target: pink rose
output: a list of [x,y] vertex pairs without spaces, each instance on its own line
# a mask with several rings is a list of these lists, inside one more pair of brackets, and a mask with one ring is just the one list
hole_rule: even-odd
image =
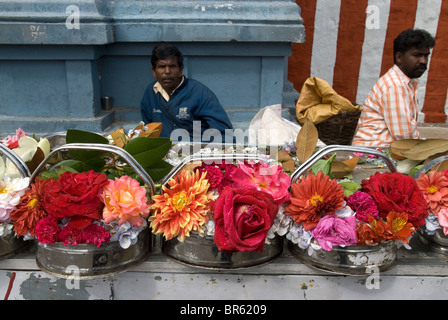
[[227,252],[246,251],[263,251],[266,235],[273,224],[278,210],[278,206],[270,195],[266,193],[258,191],[252,188],[244,187],[236,188],[230,187],[226,187],[220,194],[213,206],[215,226],[215,236],[214,241],[219,250]]
[[311,232],[312,236],[317,240],[322,249],[327,251],[331,251],[333,246],[344,245],[355,245],[358,243],[356,229],[357,225],[356,218],[352,216],[345,218],[340,218],[335,215],[327,215],[321,219],[315,228]]
[[102,195],[104,200],[105,206],[103,210],[103,217],[106,223],[109,223],[118,218],[120,225],[126,222],[130,223],[134,226],[139,227],[142,223],[144,218],[149,217],[149,208],[147,204],[148,200],[146,196],[146,189],[140,186],[138,181],[128,176],[123,176],[114,180],[109,180],[109,183],[104,187]]

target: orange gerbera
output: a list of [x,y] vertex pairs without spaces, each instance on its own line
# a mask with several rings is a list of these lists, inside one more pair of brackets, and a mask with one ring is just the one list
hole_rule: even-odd
[[402,241],[408,243],[410,235],[416,230],[414,226],[408,221],[408,215],[403,212],[397,212],[391,211],[387,216],[387,222],[386,231],[388,239],[397,239]]
[[309,174],[291,185],[291,203],[285,209],[285,213],[293,218],[296,224],[302,223],[305,230],[309,231],[315,227],[323,214],[334,214],[335,210],[343,208],[344,198],[344,192],[340,185],[334,180],[332,180],[321,171],[316,174]]
[[416,181],[419,187],[422,192],[427,203],[428,210],[436,215],[442,208],[448,208],[448,178],[442,172],[432,171],[428,175],[422,172]]
[[27,190],[25,194],[21,199],[15,210],[10,213],[10,216],[14,225],[14,230],[18,236],[24,236],[28,234],[35,236],[35,228],[39,220],[49,215],[44,209],[42,205],[42,199],[47,183],[51,180],[40,180],[36,177],[35,183],[31,184],[31,188]]
[[194,173],[186,170],[184,170],[174,178],[168,182],[169,187],[163,186],[163,194],[151,197],[155,201],[151,206],[152,214],[150,218],[150,224],[155,234],[163,234],[167,241],[177,236],[179,241],[184,242],[185,236],[189,236],[190,232],[194,230],[202,232],[201,226],[208,222],[209,203],[214,193],[208,192],[210,185],[205,177],[207,172],[200,173],[198,169]]

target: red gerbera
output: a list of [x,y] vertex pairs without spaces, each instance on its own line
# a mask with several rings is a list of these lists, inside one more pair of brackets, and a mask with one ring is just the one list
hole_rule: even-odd
[[40,180],[36,177],[35,183],[31,184],[31,188],[26,191],[24,196],[21,199],[15,210],[10,213],[10,216],[14,225],[14,230],[18,236],[24,236],[28,234],[35,236],[35,228],[39,220],[49,215],[43,208],[43,200],[42,200],[45,189],[52,179],[46,180]]
[[335,210],[343,208],[344,198],[344,192],[340,185],[334,180],[332,180],[320,170],[317,175],[309,174],[305,177],[300,179],[291,185],[291,203],[285,208],[285,214],[292,216],[296,223],[302,223],[305,230],[309,231],[315,227],[323,214],[334,214]]

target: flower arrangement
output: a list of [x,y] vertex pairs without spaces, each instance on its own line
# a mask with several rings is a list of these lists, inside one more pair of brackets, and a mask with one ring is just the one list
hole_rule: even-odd
[[[428,139],[424,140],[416,139],[406,139],[395,141],[391,145],[391,151],[394,157],[398,162],[398,170],[414,177],[426,201],[427,216],[425,220],[425,225],[421,232],[431,236],[439,230],[446,236],[448,235],[448,173],[446,157],[448,153],[448,140],[440,139]],[[430,163],[433,159],[433,164],[426,165],[433,167],[422,168],[426,163]],[[418,173],[421,168],[422,172]]]
[[[70,150],[56,155],[60,158],[55,163],[53,158],[47,160],[44,171],[37,175],[32,182],[28,176],[21,185],[18,181],[14,185],[8,177],[3,183],[8,183],[12,187],[4,186],[1,190],[8,188],[16,192],[9,192],[7,198],[9,219],[17,236],[23,236],[25,240],[35,238],[43,244],[61,243],[65,245],[92,244],[99,247],[104,243],[117,241],[124,250],[135,243],[140,232],[148,228],[149,205],[151,200],[151,191],[144,181],[124,159],[112,152],[92,150]],[[121,141],[120,146],[134,157],[151,178],[160,179],[172,168],[162,159],[171,145],[171,140],[152,136],[154,131],[141,125],[133,131],[133,136],[112,133],[109,138],[95,133],[69,129],[66,134],[66,143],[91,143],[109,145]],[[19,146],[24,137],[18,139]],[[8,141],[14,141],[11,137]]]
[[138,182],[128,176],[123,176],[114,180],[108,179],[104,173],[99,173],[92,170],[85,172],[63,172],[58,179],[37,179],[25,193],[16,208],[10,215],[14,225],[14,231],[20,236],[28,237],[29,236],[36,237],[39,242],[47,244],[61,242],[65,245],[75,245],[85,243],[91,243],[99,247],[102,243],[114,240],[119,241],[121,247],[126,248],[136,241],[138,233],[146,226],[145,218],[149,215],[148,202],[145,188],[140,186]]
[[264,244],[273,236],[278,214],[282,215],[282,209],[289,200],[288,188],[290,184],[290,178],[282,169],[281,165],[249,161],[239,161],[235,163],[215,163],[211,164],[204,162],[197,166],[182,171],[168,181],[167,185],[162,186],[162,194],[153,196],[154,202],[151,207],[150,225],[154,233],[163,235],[166,240],[170,240],[174,238],[181,242],[193,234],[211,237],[219,250],[225,252],[254,251],[263,251]]
[[402,244],[409,248],[409,241],[415,231],[425,224],[425,219],[428,214],[426,208],[426,201],[417,183],[412,177],[396,172],[378,172],[358,184],[352,181],[343,181],[339,182],[335,179],[331,179],[329,175],[320,171],[299,178],[296,182],[291,185],[291,202],[285,209],[285,224],[289,223],[290,227],[286,237],[293,243],[312,254],[314,250],[321,250],[330,251],[336,246],[367,245],[375,245],[389,241],[395,241],[398,245]]

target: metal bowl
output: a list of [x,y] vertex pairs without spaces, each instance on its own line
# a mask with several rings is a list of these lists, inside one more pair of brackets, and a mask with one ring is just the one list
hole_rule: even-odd
[[303,249],[288,240],[288,249],[293,256],[302,262],[317,269],[333,273],[348,275],[363,275],[370,274],[373,268],[377,268],[381,272],[386,271],[394,267],[397,263],[397,247],[392,240],[373,246],[364,245],[360,246],[333,247],[332,251],[316,250],[309,256],[307,249]]
[[[304,263],[318,269],[334,273],[349,275],[364,275],[370,271],[372,267],[377,267],[381,271],[385,271],[395,266],[397,262],[397,247],[392,240],[374,246],[360,245],[353,245],[344,247],[340,246],[334,247],[331,251],[319,250],[315,250],[310,256],[307,250],[302,249],[297,245],[288,240],[288,249],[293,256]],[[363,147],[340,145],[329,145],[316,152],[309,158],[292,174],[291,178],[292,184],[305,173],[320,159],[329,153],[341,151],[358,152],[375,155],[382,158],[391,172],[396,172],[396,168],[391,159],[381,152],[371,148]]]
[[[265,244],[263,252],[251,251],[243,251],[231,253],[219,251],[217,247],[214,243],[213,237],[202,237],[196,234],[191,234],[190,237],[186,237],[184,242],[180,242],[176,239],[172,239],[167,241],[162,239],[162,252],[167,256],[179,262],[196,267],[210,269],[234,269],[251,267],[270,262],[282,253],[283,245],[283,240],[280,236],[272,239],[269,244]],[[214,161],[219,162],[224,161],[247,160],[261,161],[267,164],[267,159],[258,154],[237,154],[205,154],[188,156],[180,162],[162,182],[162,185],[166,185],[171,178],[181,171],[183,167],[189,163],[200,161]]]
[[283,237],[276,237],[270,241],[270,244],[265,244],[262,252],[252,251],[242,251],[230,253],[219,251],[213,241],[213,237],[203,237],[193,234],[189,237],[186,237],[184,242],[180,242],[176,239],[166,240],[162,240],[162,252],[169,257],[176,261],[190,266],[208,269],[235,269],[252,267],[271,262],[282,253],[283,247]]
[[[139,233],[137,242],[126,249],[122,248],[118,241],[107,243],[103,243],[100,247],[90,244],[64,245],[60,242],[49,244],[44,244],[37,241],[37,248],[36,261],[39,268],[45,272],[59,277],[75,279],[83,279],[98,278],[113,275],[124,271],[145,259],[151,252],[153,248],[153,236],[148,227]],[[74,143],[72,144],[65,144],[56,148],[43,160],[32,174],[30,179],[32,182],[45,167],[46,163],[50,161],[52,157],[63,150],[93,150],[113,153],[123,158],[142,179],[148,187],[150,195],[155,194],[155,187],[151,178],[133,157],[123,149],[113,145]]]
[[0,237],[0,259],[5,259],[10,258],[28,248],[30,241],[24,241],[22,237],[17,238],[14,232],[10,233],[10,234],[3,236]]
[[62,278],[81,279],[91,279],[114,275],[123,272],[147,258],[152,250],[153,242],[153,236],[149,228],[139,233],[137,242],[126,249],[121,248],[118,242],[103,243],[100,247],[92,244],[64,245],[60,243],[44,244],[37,241],[37,246],[36,261],[39,268],[46,273]]
[[434,252],[443,254],[448,256],[448,237],[444,234],[442,229],[437,229],[433,235],[427,234],[424,229],[416,233],[416,238],[419,244],[430,250]]

